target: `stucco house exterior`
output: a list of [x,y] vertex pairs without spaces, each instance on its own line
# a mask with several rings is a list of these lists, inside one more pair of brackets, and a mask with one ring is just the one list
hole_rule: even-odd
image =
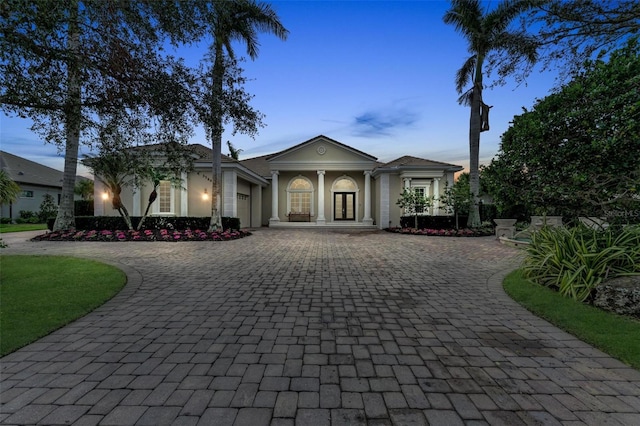
[[[285,150],[269,155],[237,161],[226,156],[222,157],[222,216],[239,217],[242,227],[281,227],[338,226],[383,228],[399,225],[402,212],[396,202],[405,188],[416,188],[426,196],[438,196],[443,194],[446,182],[453,184],[455,173],[462,170],[462,166],[408,156],[404,156],[388,163],[381,163],[374,157],[322,134]],[[152,207],[154,215],[189,216],[209,216],[212,160],[212,150],[202,145],[194,145],[195,160],[193,171],[182,174],[182,185],[179,189],[163,181],[158,189],[158,198]],[[141,216],[152,188],[149,186],[122,190],[121,198],[133,216]],[[97,178],[95,184],[95,215],[114,215],[110,202],[103,199],[104,188]],[[437,201],[425,214],[444,214]]]
[[[17,200],[13,203],[1,205],[0,217],[14,220],[20,217],[19,212],[24,210],[36,213],[40,211],[40,206],[45,195],[51,195],[57,206],[60,203],[62,191],[63,172],[4,151],[0,151],[0,166],[8,175],[13,181],[17,183],[21,190]],[[76,176],[76,183],[82,180],[89,180],[81,176]],[[73,197],[80,199],[77,195]]]

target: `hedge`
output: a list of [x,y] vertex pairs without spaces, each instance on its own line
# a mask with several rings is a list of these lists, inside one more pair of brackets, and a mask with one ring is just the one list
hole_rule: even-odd
[[[199,229],[204,230],[208,229],[210,221],[210,217],[166,217],[148,216],[145,220],[143,229],[156,230],[167,229],[174,230]],[[76,230],[126,230],[127,226],[121,216],[75,216]],[[222,217],[222,224],[223,230],[240,230],[240,218]],[[141,219],[141,216],[132,216],[131,220],[134,228],[136,228]],[[55,219],[51,219],[47,221],[48,229],[52,231]]]

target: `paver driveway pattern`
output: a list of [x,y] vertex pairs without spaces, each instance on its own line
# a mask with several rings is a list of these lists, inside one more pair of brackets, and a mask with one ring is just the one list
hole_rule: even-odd
[[504,272],[518,264],[520,252],[488,238],[443,238],[342,230],[262,230],[245,239],[228,242],[112,243],[21,242],[6,238],[11,246],[2,253],[66,254],[100,259],[124,268],[130,282],[118,296],[82,319],[2,359],[0,423],[4,424],[151,425],[346,425],[579,424],[640,425],[640,374],[528,313],[502,293],[500,282]]

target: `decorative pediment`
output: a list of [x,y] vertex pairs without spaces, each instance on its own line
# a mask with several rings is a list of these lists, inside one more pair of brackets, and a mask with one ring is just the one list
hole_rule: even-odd
[[270,156],[267,160],[272,170],[372,170],[377,164],[377,158],[341,143],[325,136],[321,135],[293,147]]

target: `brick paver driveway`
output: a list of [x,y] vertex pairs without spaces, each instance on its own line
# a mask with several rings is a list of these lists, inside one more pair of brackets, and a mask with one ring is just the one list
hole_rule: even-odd
[[84,318],[2,359],[0,422],[4,424],[152,425],[165,424],[237,425],[300,425],[613,424],[640,425],[640,374],[535,317],[504,296],[499,284],[502,272],[518,263],[518,250],[500,245],[492,238],[466,239],[408,236],[378,232],[264,229],[245,239],[222,243],[37,243],[12,241],[4,253],[67,254],[102,259],[125,269],[130,283],[117,297]]

